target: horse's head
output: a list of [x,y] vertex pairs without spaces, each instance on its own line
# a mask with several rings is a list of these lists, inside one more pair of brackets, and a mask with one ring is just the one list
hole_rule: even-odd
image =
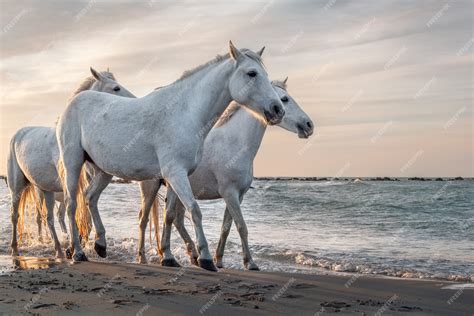
[[286,89],[287,85],[286,86],[287,78],[282,81],[272,81],[272,84],[280,99],[284,105],[285,110],[285,114],[282,121],[277,125],[287,130],[297,134],[299,138],[307,138],[313,134],[314,127],[313,123],[309,117],[301,108],[296,102],[288,93]]
[[99,72],[91,67],[90,70],[93,76],[96,80],[92,85],[89,90],[91,90],[108,93],[113,94],[120,96],[134,98],[135,96],[129,91],[124,87],[117,82],[111,72]]
[[230,57],[234,60],[235,66],[229,82],[229,87],[232,98],[237,102],[244,105],[263,116],[270,125],[277,124],[282,120],[285,113],[283,105],[271,84],[267,73],[262,64],[261,58],[264,48],[256,53],[247,49],[239,50],[229,41]]

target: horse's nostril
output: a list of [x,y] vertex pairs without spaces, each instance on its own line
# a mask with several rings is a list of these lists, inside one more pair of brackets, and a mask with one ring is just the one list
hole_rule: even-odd
[[309,120],[306,124],[308,127],[308,128],[312,128],[313,125],[312,124]]
[[278,115],[281,111],[280,107],[278,105],[274,105],[273,108],[273,109],[276,115],[277,114]]

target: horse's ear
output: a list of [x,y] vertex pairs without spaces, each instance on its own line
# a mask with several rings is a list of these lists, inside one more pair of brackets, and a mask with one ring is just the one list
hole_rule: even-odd
[[259,56],[263,56],[262,55],[265,49],[265,46],[264,46],[258,51],[257,52],[257,53]]
[[236,48],[232,42],[233,41],[229,41],[229,50],[231,58],[235,60],[236,61],[243,57],[243,55],[238,48]]
[[100,82],[102,79],[102,78],[101,74],[94,69],[95,68],[90,67],[90,70],[95,79],[99,80]]
[[283,80],[284,85],[285,84],[287,84],[288,76]]

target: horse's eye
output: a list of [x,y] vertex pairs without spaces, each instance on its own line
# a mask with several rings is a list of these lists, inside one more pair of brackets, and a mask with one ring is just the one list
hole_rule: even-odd
[[257,74],[257,72],[252,70],[253,71],[250,71],[246,74],[251,77],[255,77]]
[[120,87],[118,86],[117,86],[112,89],[115,91],[120,91]]
[[290,101],[289,100],[287,96],[283,96],[281,99],[281,101],[286,103],[286,102]]

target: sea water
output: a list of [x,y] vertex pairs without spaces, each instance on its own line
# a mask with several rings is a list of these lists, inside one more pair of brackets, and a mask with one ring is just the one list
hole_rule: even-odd
[[[255,261],[262,270],[310,273],[355,273],[381,275],[410,278],[432,278],[474,282],[474,181],[407,181],[356,181],[350,179],[346,181],[299,181],[255,180],[253,186],[246,195],[242,204],[242,211],[247,224],[249,245]],[[126,184],[112,184],[104,191],[99,204],[102,220],[107,231],[108,259],[100,259],[95,255],[91,241],[86,248],[86,253],[91,260],[135,262],[138,242],[138,214],[140,197],[138,183]],[[215,249],[219,238],[225,205],[222,200],[200,201],[204,228],[212,253]],[[8,255],[11,230],[9,214],[10,200],[7,187],[2,181],[0,185],[0,258],[5,262]],[[228,239],[224,257],[225,267],[243,269],[240,240],[234,225]],[[53,244],[31,241],[20,248],[21,256],[54,256]],[[183,265],[189,265],[184,245],[177,232],[173,228],[172,239],[172,251]],[[146,247],[149,259],[158,265],[159,259],[156,249],[156,243],[147,231],[147,242]],[[61,233],[57,222],[56,228],[66,246],[68,236]],[[192,237],[194,233],[190,220],[186,219],[186,225]]]

